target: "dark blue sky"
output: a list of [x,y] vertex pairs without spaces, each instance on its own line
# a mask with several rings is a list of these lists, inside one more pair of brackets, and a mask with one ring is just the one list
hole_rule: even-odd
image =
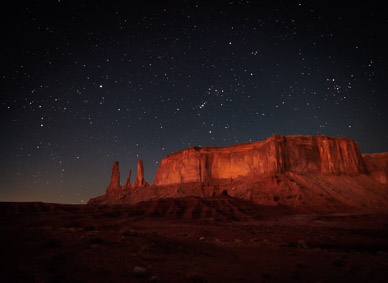
[[130,167],[136,172],[137,159],[144,159],[146,181],[152,183],[158,164],[165,155],[192,146],[222,146],[243,142],[263,140],[275,134],[288,135],[322,135],[351,137],[359,144],[362,152],[367,153],[388,151],[387,117],[388,85],[387,35],[388,18],[382,7],[370,2],[332,5],[328,2],[318,4],[313,1],[275,1],[259,4],[253,1],[146,1],[142,4],[123,1],[119,4],[63,0],[59,1],[32,1],[2,8],[1,97],[1,170],[0,201],[34,201],[80,203],[103,193],[109,182],[112,161],[119,160],[123,183]]

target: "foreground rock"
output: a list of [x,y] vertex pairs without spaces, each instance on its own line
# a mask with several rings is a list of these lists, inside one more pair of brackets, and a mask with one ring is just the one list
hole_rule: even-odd
[[118,171],[118,162],[114,163],[111,180],[106,195],[90,200],[88,204],[128,204],[153,199],[193,196],[206,197],[217,195],[224,191],[230,196],[250,200],[261,205],[283,205],[302,208],[311,208],[321,210],[337,210],[345,207],[382,209],[388,207],[388,187],[387,183],[388,153],[365,155],[361,155],[358,145],[352,139],[321,136],[282,136],[276,135],[264,141],[241,144],[225,147],[194,147],[171,154],[163,159],[158,169],[152,187],[144,181],[144,170],[142,162],[138,162],[137,177],[132,187],[125,186],[121,187],[117,181]]

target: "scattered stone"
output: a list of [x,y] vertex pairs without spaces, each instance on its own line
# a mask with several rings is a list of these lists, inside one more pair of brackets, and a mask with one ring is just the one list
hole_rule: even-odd
[[190,272],[186,275],[186,279],[185,282],[193,282],[198,283],[207,282],[206,278],[203,275],[196,272]]
[[305,265],[301,263],[297,263],[296,267],[299,269],[302,268],[306,268],[306,266]]
[[201,242],[205,240],[205,237],[202,236],[198,238],[198,241],[202,241]]
[[84,228],[84,231],[95,231],[96,230],[95,226],[88,226]]
[[301,278],[301,274],[300,270],[297,270],[293,273],[292,278],[294,280],[300,280]]
[[137,234],[137,232],[131,229],[125,229],[121,231],[121,235],[124,236],[136,236]]
[[298,255],[293,252],[287,252],[286,255],[289,256],[295,256]]
[[266,239],[263,239],[260,244],[262,246],[268,246],[270,244],[270,240]]
[[298,240],[297,245],[298,248],[307,249],[308,249],[308,247],[304,240]]
[[136,266],[134,267],[134,271],[133,271],[136,277],[144,277],[146,275],[147,271],[144,267]]
[[141,247],[139,251],[139,255],[142,259],[150,261],[163,261],[165,257],[165,254],[156,248],[145,245]]
[[90,239],[89,243],[93,245],[98,244],[103,244],[104,242],[104,240],[102,238],[97,237]]
[[55,239],[51,239],[49,240],[42,245],[43,250],[44,249],[47,249],[58,248],[62,246],[62,244],[59,240]]
[[344,267],[345,265],[344,261],[340,260],[342,259],[336,259],[338,260],[334,260],[332,263],[333,266],[340,267]]
[[263,273],[262,276],[263,279],[266,279],[271,278],[271,275],[267,273]]
[[158,276],[154,275],[155,276],[151,276],[148,280],[148,282],[160,282],[160,278]]

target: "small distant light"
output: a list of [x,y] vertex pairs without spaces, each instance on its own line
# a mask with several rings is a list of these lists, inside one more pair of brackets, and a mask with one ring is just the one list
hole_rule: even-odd
[[101,88],[103,88],[103,86],[101,85],[98,86]]

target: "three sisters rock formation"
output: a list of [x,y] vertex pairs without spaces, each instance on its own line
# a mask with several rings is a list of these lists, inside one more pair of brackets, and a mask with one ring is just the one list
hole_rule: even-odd
[[136,181],[131,186],[130,179],[131,170],[126,183],[121,187],[118,161],[113,164],[112,176],[106,194],[90,200],[88,204],[129,204],[152,199],[167,198],[175,198],[188,196],[209,197],[226,192],[230,196],[246,199],[262,205],[282,205],[303,208],[310,208],[326,210],[343,207],[383,209],[388,207],[388,153],[372,154],[361,154],[358,146],[352,139],[321,136],[283,136],[275,135],[264,141],[240,144],[223,147],[192,147],[172,154],[163,158],[157,171],[154,181],[151,187],[144,179],[144,168],[141,160],[138,161]]

